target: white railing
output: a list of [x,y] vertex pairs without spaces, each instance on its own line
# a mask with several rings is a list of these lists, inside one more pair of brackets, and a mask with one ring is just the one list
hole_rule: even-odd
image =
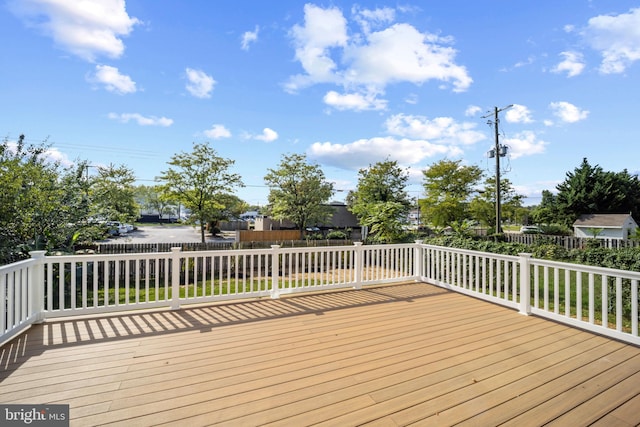
[[422,280],[430,283],[516,309],[520,309],[519,288],[520,284],[518,269],[521,261],[519,257],[452,248],[424,245],[422,252],[422,262],[423,268],[421,276]]
[[156,308],[177,309],[184,305],[244,298],[268,297],[277,298],[283,294],[346,288],[361,288],[368,285],[411,280],[420,280],[515,309],[526,315],[534,314],[640,345],[638,334],[638,284],[640,273],[534,259],[528,254],[511,256],[425,245],[419,241],[413,244],[363,246],[359,243],[349,246],[302,248],[284,248],[274,245],[271,249],[186,252],[174,247],[173,252],[111,255],[45,256],[43,252],[34,252],[31,259],[0,268],[0,293],[5,302],[0,309],[0,343],[12,338],[33,323],[50,318]]
[[529,254],[511,256],[426,245],[422,245],[422,256],[418,262],[421,268],[419,276],[421,280],[459,292],[516,309],[526,315],[533,314],[635,344],[640,345],[638,330],[638,284],[640,280],[640,272],[627,271],[591,266],[535,259]]
[[40,274],[41,270],[39,267],[44,256],[44,251],[31,252],[33,258],[0,267],[0,344],[19,334],[32,324],[43,319],[41,307],[42,303],[42,291],[37,287],[43,283],[43,279]]
[[536,259],[530,259],[531,280],[531,313],[554,320],[566,323],[615,338],[640,344],[638,337],[638,284],[640,280],[640,272],[625,271],[606,268],[572,264]]

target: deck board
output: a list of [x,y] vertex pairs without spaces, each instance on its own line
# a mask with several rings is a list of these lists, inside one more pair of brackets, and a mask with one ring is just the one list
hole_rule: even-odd
[[632,346],[455,293],[423,283],[404,283],[373,288],[209,305],[174,311],[141,312],[82,319],[63,319],[36,325],[0,349],[0,403],[65,403],[71,406],[72,426],[111,425],[313,425],[337,426],[364,425],[500,425],[540,425],[543,421],[563,425],[569,419],[572,425],[640,425],[640,349]]

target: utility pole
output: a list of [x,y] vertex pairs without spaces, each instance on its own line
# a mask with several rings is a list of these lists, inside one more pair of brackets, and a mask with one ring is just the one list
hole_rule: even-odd
[[487,123],[494,126],[495,134],[495,148],[488,153],[490,158],[495,156],[496,161],[495,172],[495,181],[496,219],[495,234],[502,234],[501,219],[501,200],[500,167],[500,157],[506,156],[508,147],[500,145],[499,140],[499,113],[514,106],[511,104],[502,108],[494,107],[494,111],[489,113],[481,118],[487,118],[493,115],[493,121],[489,120]]

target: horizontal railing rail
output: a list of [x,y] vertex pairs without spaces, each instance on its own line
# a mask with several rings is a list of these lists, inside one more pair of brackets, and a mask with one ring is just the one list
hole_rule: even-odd
[[277,297],[284,294],[351,288],[410,280],[420,280],[515,309],[526,315],[533,314],[639,345],[638,328],[638,285],[640,273],[535,259],[528,254],[513,256],[426,245],[419,241],[411,244],[369,245],[356,244],[348,246],[285,248],[275,244],[269,249],[189,251],[173,248],[171,252],[45,256],[42,251],[32,253],[32,259],[0,267],[0,296],[4,302],[0,308],[0,343],[11,339],[33,323],[52,318],[158,308],[176,309],[191,304],[246,298]]

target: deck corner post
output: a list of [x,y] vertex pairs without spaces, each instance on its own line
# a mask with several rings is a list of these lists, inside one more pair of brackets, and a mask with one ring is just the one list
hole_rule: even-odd
[[363,242],[353,242],[355,247],[354,254],[353,266],[354,272],[354,284],[353,289],[362,289],[363,267],[363,262],[362,258],[363,250]]
[[29,317],[33,317],[35,323],[41,323],[44,319],[44,310],[45,276],[44,272],[45,258],[46,251],[41,250],[39,251],[30,251],[29,254],[34,261],[34,263],[29,269],[28,292],[29,298],[28,305]]
[[271,245],[272,252],[271,257],[271,268],[272,280],[271,299],[279,299],[280,297],[280,259],[280,251],[281,245]]
[[172,310],[176,310],[180,309],[180,279],[181,257],[182,247],[172,247],[171,250],[171,298],[170,307]]
[[414,264],[413,262],[414,270],[414,280],[418,281],[421,280],[424,275],[423,272],[423,249],[422,245],[424,240],[415,240],[414,257]]
[[527,316],[531,314],[531,291],[530,262],[532,255],[531,253],[519,253],[520,275],[520,306],[519,313]]

